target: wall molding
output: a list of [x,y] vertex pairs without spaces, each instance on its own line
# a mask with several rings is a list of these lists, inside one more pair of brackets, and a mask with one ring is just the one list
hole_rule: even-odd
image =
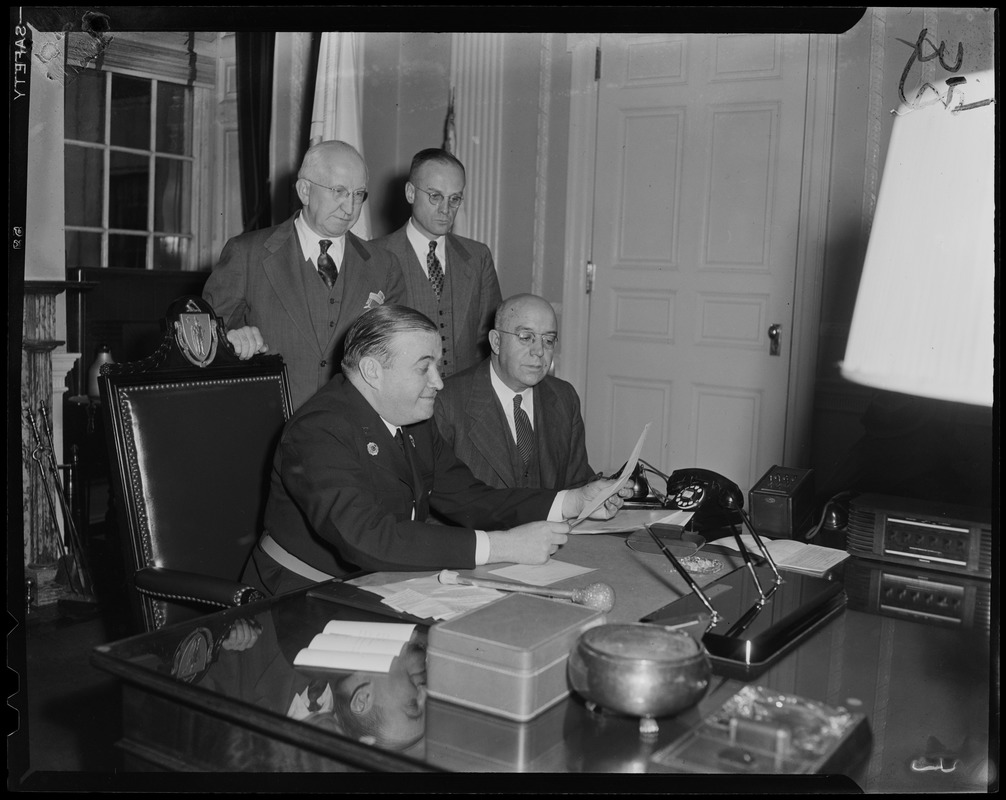
[[492,253],[498,253],[502,133],[501,128],[503,97],[503,49],[505,33],[462,33],[454,32],[452,36],[450,79],[455,95],[455,126],[457,137],[457,156],[466,167],[465,209],[468,228],[466,236],[486,244]]
[[534,211],[532,270],[531,292],[540,296],[543,292],[545,267],[544,263],[547,205],[547,196],[550,138],[550,118],[552,94],[552,43],[551,34],[542,32],[539,65],[538,119],[536,153],[536,185]]

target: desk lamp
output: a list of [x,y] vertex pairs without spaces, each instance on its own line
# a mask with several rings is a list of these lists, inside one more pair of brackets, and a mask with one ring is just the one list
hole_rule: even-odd
[[993,403],[993,328],[995,277],[994,219],[995,147],[994,73],[987,71],[948,78],[938,91],[926,83],[914,101],[897,109],[841,374],[855,383],[921,397],[987,406]]

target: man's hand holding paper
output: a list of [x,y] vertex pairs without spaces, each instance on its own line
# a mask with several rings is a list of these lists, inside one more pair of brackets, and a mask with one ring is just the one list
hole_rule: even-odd
[[[614,516],[622,505],[623,500],[632,496],[633,490],[627,484],[637,464],[642,447],[651,423],[646,423],[630,457],[617,478],[597,481],[588,484],[575,492],[570,492],[563,504],[563,513],[566,518],[576,517],[570,524],[572,528],[586,519],[606,520]],[[582,503],[579,508],[573,508],[570,503],[571,495],[574,502],[578,501]]]

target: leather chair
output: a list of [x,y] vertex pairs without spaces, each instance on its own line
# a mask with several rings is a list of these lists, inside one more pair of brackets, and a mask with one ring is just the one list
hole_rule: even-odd
[[217,610],[261,599],[263,594],[239,581],[245,564],[259,536],[273,454],[283,426],[292,414],[286,367],[280,355],[262,354],[241,362],[227,340],[222,322],[201,297],[187,296],[174,301],[168,310],[163,341],[151,356],[136,362],[102,365],[99,381],[110,462],[113,496],[126,564],[126,574],[132,610],[142,630],[150,630]]

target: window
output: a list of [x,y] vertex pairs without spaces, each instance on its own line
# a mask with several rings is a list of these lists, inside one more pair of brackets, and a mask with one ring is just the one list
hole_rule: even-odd
[[190,268],[194,257],[192,206],[193,186],[193,89],[183,84],[103,70],[83,69],[66,83],[64,138],[66,251],[67,266],[98,266],[177,270]]

